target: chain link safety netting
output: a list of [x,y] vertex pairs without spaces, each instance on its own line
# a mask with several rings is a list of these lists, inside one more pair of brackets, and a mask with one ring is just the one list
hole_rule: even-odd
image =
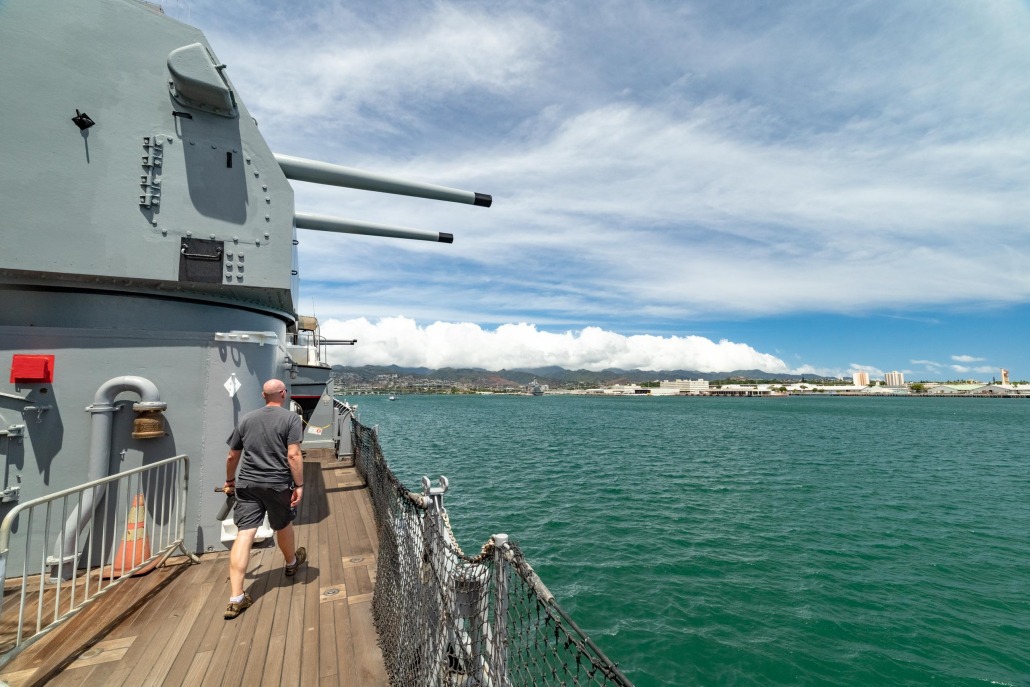
[[618,669],[561,609],[525,559],[518,546],[503,535],[494,535],[475,557],[464,555],[454,538],[442,502],[442,489],[431,489],[424,479],[425,494],[407,490],[392,472],[383,457],[376,432],[354,420],[353,425],[354,463],[369,488],[380,546],[372,610],[380,644],[392,686],[496,687],[598,685],[633,686]]

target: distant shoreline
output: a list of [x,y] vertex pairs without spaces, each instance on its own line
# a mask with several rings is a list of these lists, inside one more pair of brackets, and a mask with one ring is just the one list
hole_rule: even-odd
[[[925,399],[1030,399],[1030,394],[902,394],[847,392],[832,393],[828,392],[800,393],[793,393],[770,395],[692,394],[673,395],[584,393],[580,391],[570,391],[556,390],[546,392],[541,396],[571,396],[597,398],[693,398],[721,398],[782,399],[794,397],[811,398],[884,398],[897,399],[902,398]],[[400,396],[476,396],[541,397],[526,393],[488,392],[437,393],[424,391],[406,392],[401,391],[383,392],[354,392],[338,391],[333,395],[339,397]]]

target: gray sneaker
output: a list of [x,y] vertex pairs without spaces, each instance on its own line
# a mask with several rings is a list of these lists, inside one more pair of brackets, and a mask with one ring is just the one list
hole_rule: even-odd
[[305,562],[307,557],[306,550],[303,546],[296,550],[295,555],[296,560],[294,564],[285,566],[285,576],[294,576],[301,564]]
[[253,604],[252,599],[248,593],[244,593],[244,596],[242,600],[238,602],[230,602],[227,606],[224,615],[224,619],[234,619]]

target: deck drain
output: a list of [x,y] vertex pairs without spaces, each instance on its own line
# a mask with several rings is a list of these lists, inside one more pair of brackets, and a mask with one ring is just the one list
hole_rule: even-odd
[[364,557],[354,557],[350,559],[351,564],[352,563],[358,563],[364,560]]
[[331,596],[336,595],[340,593],[340,590],[336,588],[331,588],[326,590],[324,593],[327,596]]

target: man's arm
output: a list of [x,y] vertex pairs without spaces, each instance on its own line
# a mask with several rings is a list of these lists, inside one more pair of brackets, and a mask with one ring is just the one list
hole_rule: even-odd
[[227,456],[226,463],[226,481],[223,491],[230,491],[234,490],[236,471],[243,451],[235,449],[230,449]]
[[292,443],[288,445],[288,451],[287,460],[295,486],[291,499],[291,507],[295,507],[301,499],[303,487],[303,458],[299,443]]

